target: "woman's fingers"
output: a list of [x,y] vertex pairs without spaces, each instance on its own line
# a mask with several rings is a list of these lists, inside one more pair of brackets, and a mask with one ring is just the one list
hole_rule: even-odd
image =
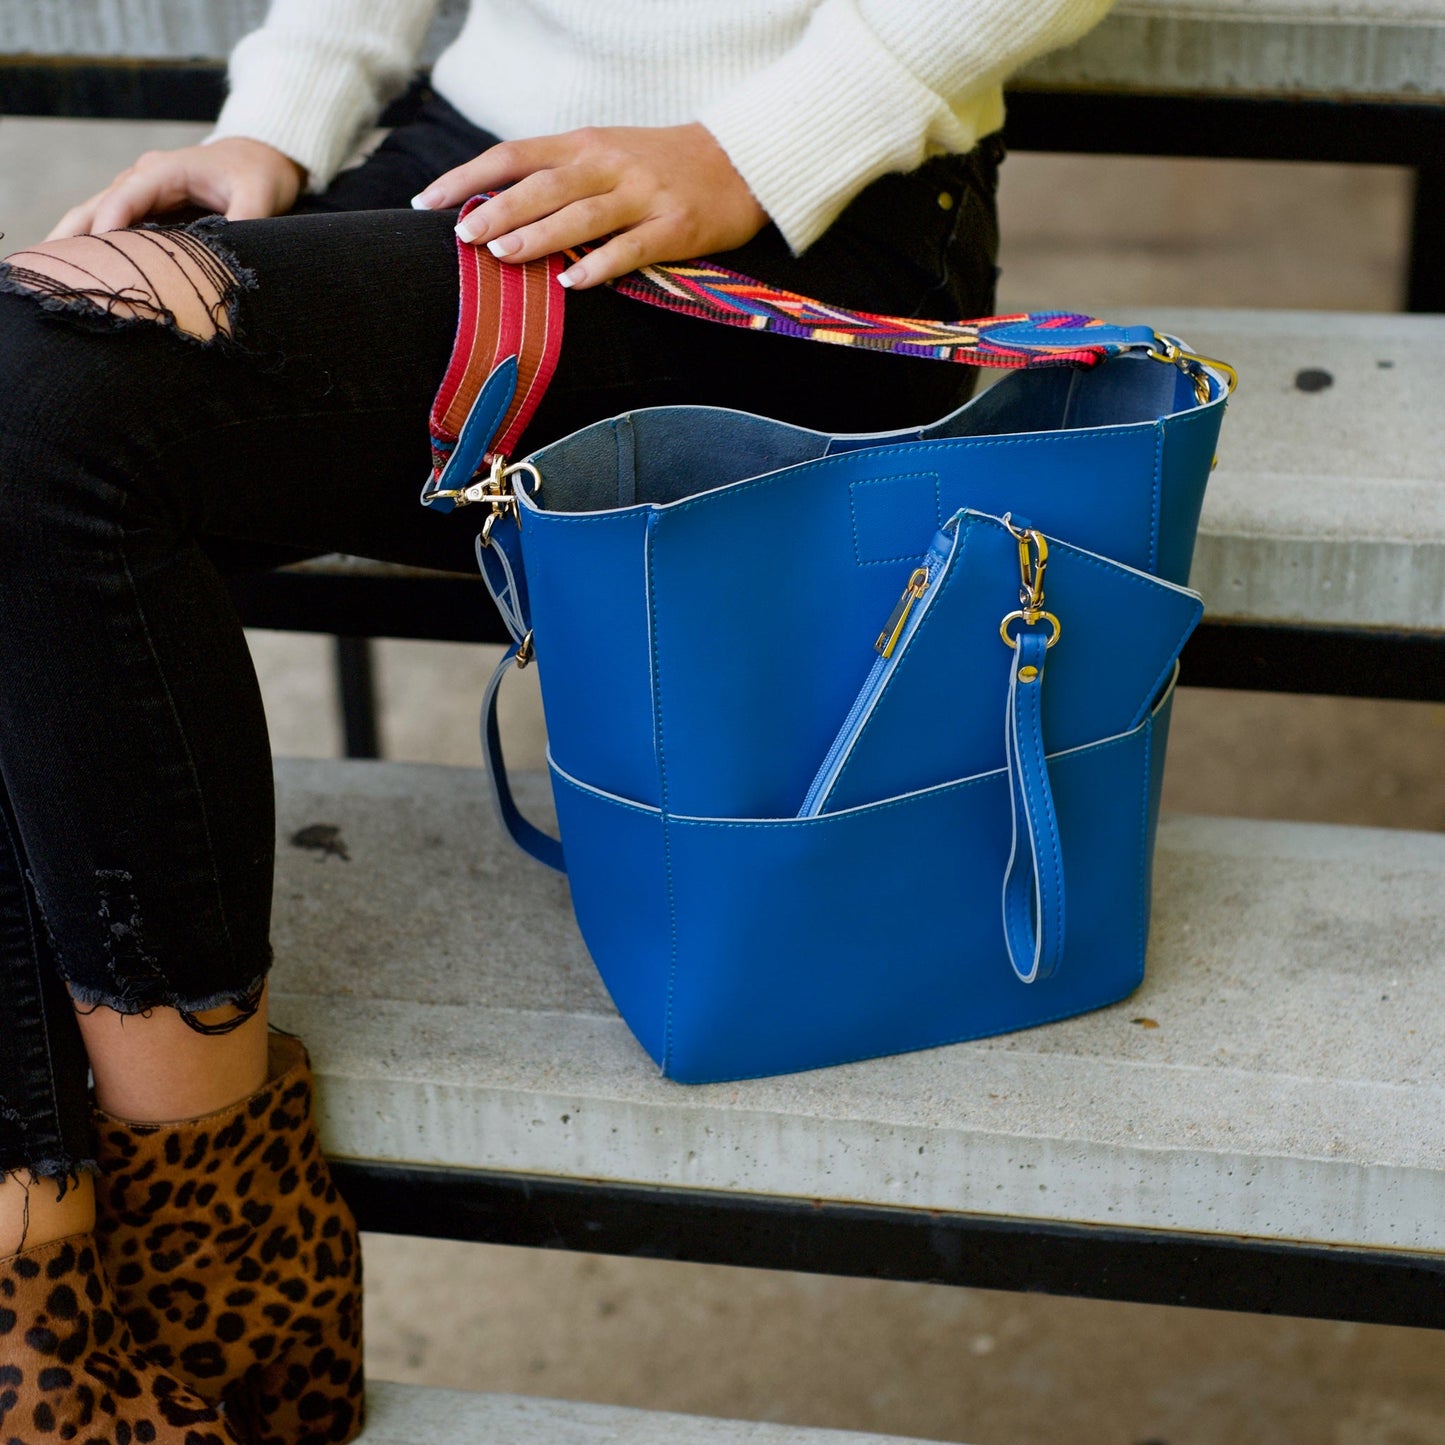
[[493,255],[512,263],[524,262],[594,241],[637,224],[645,219],[645,212],[616,192],[586,196],[535,222],[501,234],[486,243]]
[[676,246],[669,243],[673,228],[661,220],[648,220],[613,237],[562,272],[558,279],[565,288],[581,290],[589,288],[659,261],[676,258]]
[[[538,170],[477,207],[457,227],[457,235],[464,241],[488,244],[494,254],[522,260],[544,252],[527,248],[526,236],[535,223],[546,220],[576,205],[591,206],[594,219],[600,222],[610,218],[617,203],[611,196],[610,179],[594,165],[581,164]],[[595,231],[581,239],[590,239],[603,232]],[[607,229],[622,223],[613,219]]]
[[698,122],[672,127],[591,128],[533,140],[501,144],[439,178],[412,202],[421,209],[457,206],[474,194],[506,187],[472,211],[456,228],[463,242],[485,243],[496,257],[515,264],[594,240],[605,243],[566,273],[568,286],[587,287],[653,262],[729,250],[745,243],[767,223],[766,215],[716,139]]
[[576,140],[588,132],[572,132],[558,135],[500,143],[471,160],[441,175],[412,200],[413,207],[419,209],[449,209],[459,207],[472,196],[520,181],[536,172],[567,164],[583,148]]
[[290,208],[307,179],[303,167],[266,143],[233,136],[207,145],[146,153],[101,192],[66,213],[47,239],[124,229],[148,218],[191,204],[224,214],[231,220],[260,218],[280,214]]
[[97,207],[108,192],[103,191],[97,193],[78,205],[67,211],[45,239],[52,240],[87,234],[91,231],[91,223]]
[[170,209],[184,202],[186,198],[185,187],[177,182],[177,178],[158,167],[148,167],[133,172],[104,193],[93,214],[90,228],[96,233],[123,229],[153,213]]

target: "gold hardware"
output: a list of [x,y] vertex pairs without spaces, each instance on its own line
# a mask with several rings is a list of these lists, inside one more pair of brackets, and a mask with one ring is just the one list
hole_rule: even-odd
[[1035,530],[1015,527],[1010,513],[1001,518],[1005,526],[1018,543],[1021,584],[1018,598],[1030,625],[1042,611],[1044,595],[1043,580],[1049,554],[1048,544],[1042,534]]
[[1209,403],[1211,390],[1208,377],[1202,370],[1206,367],[1215,368],[1224,373],[1226,378],[1226,394],[1231,396],[1238,384],[1238,374],[1228,363],[1184,351],[1177,342],[1156,333],[1156,346],[1147,350],[1146,355],[1151,359],[1175,366],[1190,378],[1194,386],[1197,401],[1202,405]]
[[1026,665],[1018,670],[1018,680],[1024,683],[1031,683],[1035,681],[1039,675],[1039,671],[1037,667],[1030,665]]
[[518,649],[516,656],[516,665],[519,670],[524,669],[534,660],[534,633],[529,629]]
[[885,659],[891,656],[897,644],[911,610],[916,601],[923,596],[928,584],[928,573],[926,568],[919,567],[912,572],[902,596],[890,615],[875,643],[875,649]]
[[1040,620],[1046,621],[1052,626],[1053,632],[1046,645],[1046,650],[1052,648],[1058,641],[1061,634],[1061,625],[1057,616],[1049,612],[1040,610],[1031,615],[1019,609],[1006,615],[1000,624],[1000,635],[1005,644],[1016,650],[1019,642],[1009,633],[1009,624],[1017,619],[1028,625],[1034,625]]
[[1021,583],[1019,591],[1020,609],[1007,614],[1000,623],[1000,636],[1006,645],[1017,650],[1018,642],[1009,632],[1010,623],[1019,619],[1027,626],[1035,626],[1041,619],[1051,623],[1053,632],[1045,648],[1053,648],[1061,634],[1061,625],[1057,616],[1043,609],[1044,596],[1043,581],[1049,554],[1048,541],[1036,529],[1015,527],[1011,513],[1006,513],[1001,520],[1009,532],[1018,542]]
[[483,547],[492,546],[491,535],[498,518],[508,516],[521,527],[521,512],[516,494],[507,484],[510,478],[520,473],[530,475],[532,481],[531,492],[534,497],[541,491],[542,479],[536,466],[529,462],[508,464],[505,457],[496,454],[492,459],[488,477],[459,491],[440,494],[459,497],[458,506],[479,502],[489,502],[492,509],[482,528],[480,542]]

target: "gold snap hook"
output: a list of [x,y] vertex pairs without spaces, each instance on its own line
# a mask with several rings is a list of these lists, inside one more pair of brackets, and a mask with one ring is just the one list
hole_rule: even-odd
[[1041,620],[1050,624],[1052,633],[1045,646],[1047,650],[1055,646],[1061,634],[1061,625],[1056,615],[1042,610],[1031,613],[1018,609],[1006,615],[1000,623],[1000,634],[1003,642],[1016,651],[1019,645],[1017,638],[1010,633],[1010,623],[1020,621],[1030,627]]

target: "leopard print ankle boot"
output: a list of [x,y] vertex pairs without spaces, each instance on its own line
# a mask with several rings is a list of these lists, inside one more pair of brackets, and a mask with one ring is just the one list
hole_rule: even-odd
[[142,1351],[209,1400],[219,1402],[256,1445],[341,1445],[360,1432],[364,1413],[360,1245],[354,1219],[334,1187],[312,1123],[312,1076],[301,1041],[272,1034],[268,1083],[250,1099],[211,1116],[175,1124],[135,1125],[98,1112],[97,1240],[127,1321]]
[[91,1235],[75,1235],[0,1260],[0,1438],[8,1445],[47,1445],[56,1441],[75,1441],[82,1445],[237,1445],[237,1437],[215,1409],[174,1377],[139,1354],[113,1299]]

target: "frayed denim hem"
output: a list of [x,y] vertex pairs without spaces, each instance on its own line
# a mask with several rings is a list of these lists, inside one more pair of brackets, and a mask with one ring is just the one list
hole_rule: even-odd
[[0,1160],[0,1181],[14,1179],[27,1191],[43,1184],[58,1185],[57,1203],[73,1188],[78,1187],[82,1176],[99,1176],[101,1170],[98,1160],[90,1157],[75,1159],[66,1156],[14,1162]]
[[[123,994],[66,979],[67,988],[78,1009],[82,1011],[103,1007],[125,1016],[149,1015],[158,1008],[174,1009],[190,1029],[203,1035],[214,1036],[229,1034],[254,1017],[258,1012],[270,967],[269,959],[266,968],[249,984],[242,988],[225,989],[198,999],[185,999],[173,992],[152,988],[131,991]],[[238,1009],[237,1017],[217,1023],[202,1022],[197,1015],[231,1005]]]

